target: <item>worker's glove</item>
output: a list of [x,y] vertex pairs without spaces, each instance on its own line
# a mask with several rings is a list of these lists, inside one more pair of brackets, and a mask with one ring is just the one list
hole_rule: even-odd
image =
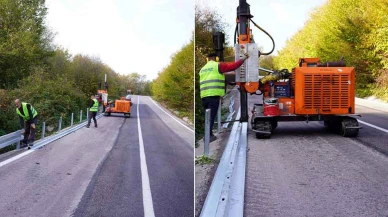
[[34,130],[36,127],[34,123],[32,123],[31,126]]
[[244,53],[243,61],[244,59],[244,61],[249,58],[249,54],[248,53]]

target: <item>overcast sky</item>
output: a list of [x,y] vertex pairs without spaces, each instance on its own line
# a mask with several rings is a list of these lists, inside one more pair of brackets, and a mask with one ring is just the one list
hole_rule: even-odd
[[55,43],[69,50],[71,54],[84,54],[98,57],[118,73],[127,74],[134,72],[147,75],[148,80],[157,78],[157,73],[167,66],[172,55],[190,41],[194,27],[194,0],[188,0],[74,0],[47,0],[46,4],[48,8],[47,23],[56,34]]
[[[253,21],[271,34],[275,41],[275,52],[272,54],[277,54],[277,51],[284,47],[286,40],[291,38],[298,30],[302,28],[304,24],[307,20],[311,11],[318,6],[323,5],[327,0],[250,0],[246,0],[251,6],[250,11],[253,16]],[[236,9],[239,3],[239,0],[214,0],[210,1],[206,0],[196,0],[196,4],[202,6],[206,6],[212,10],[217,11],[222,16],[224,21],[230,26],[226,31],[229,37],[227,39],[232,46],[233,42],[233,36],[235,27]],[[255,41],[259,46],[264,48],[263,52],[269,52],[272,48],[272,42],[267,36],[251,24]]]

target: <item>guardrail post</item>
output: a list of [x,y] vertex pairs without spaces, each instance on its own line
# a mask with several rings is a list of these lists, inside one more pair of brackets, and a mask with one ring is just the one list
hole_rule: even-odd
[[217,133],[219,134],[221,130],[221,97],[219,101],[218,111],[217,122],[218,122],[217,125],[218,123],[217,129]]
[[61,129],[62,121],[62,117],[61,116],[59,120],[58,131],[62,130]]
[[16,145],[16,149],[20,149],[20,141],[21,140],[17,141]]
[[42,123],[42,128],[41,139],[44,139],[45,133],[45,122]]
[[73,126],[74,113],[72,113],[71,116],[71,126]]
[[80,122],[82,122],[82,109],[80,112]]
[[206,109],[205,118],[205,128],[204,145],[204,155],[207,156],[209,155],[209,147],[210,131],[210,119],[211,109]]

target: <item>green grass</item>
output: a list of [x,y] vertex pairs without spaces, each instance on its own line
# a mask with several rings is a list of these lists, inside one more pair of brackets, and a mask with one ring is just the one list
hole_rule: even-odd
[[229,110],[227,106],[227,108],[223,107],[222,109],[221,107],[221,120],[226,120],[227,117],[229,113]]
[[212,159],[208,157],[204,156],[206,155],[202,155],[200,156],[195,158],[195,163],[196,165],[200,164],[198,165],[210,164],[214,162],[214,159]]

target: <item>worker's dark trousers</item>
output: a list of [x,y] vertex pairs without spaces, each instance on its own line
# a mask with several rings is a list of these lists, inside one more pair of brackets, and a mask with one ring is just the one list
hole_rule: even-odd
[[89,111],[88,121],[88,125],[86,126],[90,126],[91,122],[92,117],[95,124],[95,126],[97,126],[97,122],[96,117],[97,112],[95,112],[91,111],[90,113]]
[[210,122],[210,135],[213,135],[212,131],[216,115],[217,115],[218,108],[219,104],[220,96],[209,96],[211,97],[206,97],[202,98],[202,103],[204,110],[205,113],[206,111],[206,109],[211,109]]
[[[23,139],[22,143],[28,144],[28,142],[33,143],[35,140],[35,135],[36,129],[32,128],[31,125],[32,124],[34,123],[36,127],[38,119],[38,116],[35,116],[32,121],[26,121],[25,123],[26,127],[25,125],[24,139]],[[29,142],[28,140],[29,138]]]

